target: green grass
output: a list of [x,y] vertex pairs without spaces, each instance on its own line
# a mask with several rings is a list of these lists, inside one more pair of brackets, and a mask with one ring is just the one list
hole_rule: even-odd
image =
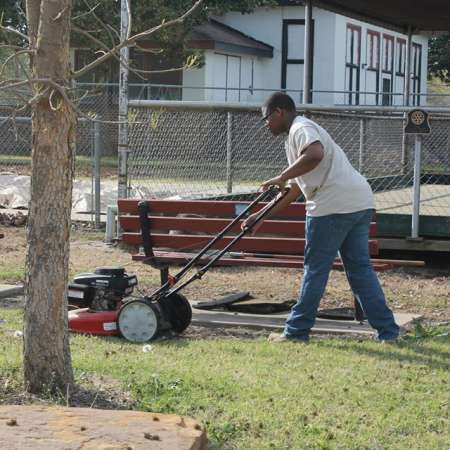
[[450,106],[450,87],[437,78],[433,78],[427,82],[427,92],[430,94],[446,94],[446,96],[439,97],[430,96],[426,98],[428,105],[433,106]]
[[[27,165],[31,165],[31,157],[27,156],[11,154],[0,154],[0,165],[4,164]],[[76,165],[80,167],[88,167],[92,166],[93,162],[92,157],[80,155],[76,157]],[[118,163],[117,157],[108,157],[106,156],[101,158],[101,163],[102,167],[116,168]]]
[[[293,343],[271,344],[263,340],[216,339],[212,340],[179,339],[152,343],[153,351],[145,354],[141,345],[135,345],[120,339],[77,336],[72,338],[72,353],[75,372],[78,380],[89,374],[117,380],[123,389],[131,392],[139,410],[188,415],[200,421],[206,428],[213,449],[240,449],[244,450],[287,449],[450,449],[449,394],[450,329],[442,327],[430,329],[420,328],[399,346],[384,346],[375,342],[337,339],[316,340],[307,346]],[[21,340],[1,331],[5,324],[0,327],[0,395],[5,379],[20,380]],[[0,318],[8,320],[6,329],[20,329],[21,311],[0,310]]]
[[25,275],[25,269],[23,264],[16,261],[12,264],[7,261],[0,261],[0,283],[15,283],[20,282],[24,279]]

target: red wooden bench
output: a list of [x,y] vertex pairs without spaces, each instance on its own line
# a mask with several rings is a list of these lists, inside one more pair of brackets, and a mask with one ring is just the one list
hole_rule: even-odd
[[[148,229],[147,236],[157,263],[184,264],[215,235],[220,231],[250,202],[240,201],[182,200],[149,200],[145,202],[147,209]],[[301,203],[292,203],[275,218],[267,219],[262,225],[255,236],[245,236],[235,246],[228,256],[222,257],[216,264],[222,266],[231,266],[242,265],[273,267],[302,268],[304,262],[303,255],[305,244],[305,205]],[[118,200],[118,212],[123,241],[137,249],[143,246],[144,242],[138,206],[140,200],[126,200]],[[405,264],[406,261],[378,259],[378,243],[376,239],[376,223],[375,216],[370,229],[369,251],[372,258],[373,267],[377,270],[382,270]],[[221,250],[241,228],[238,223],[231,231],[230,235],[218,241],[213,248]],[[141,251],[133,255],[133,260],[145,260],[146,256]],[[337,258],[333,268],[342,268],[342,262]],[[261,209],[267,203],[259,203],[254,211]],[[207,262],[209,258],[205,257],[200,263]]]

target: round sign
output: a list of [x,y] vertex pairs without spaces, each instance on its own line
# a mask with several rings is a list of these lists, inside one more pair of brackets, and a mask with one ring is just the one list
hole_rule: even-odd
[[412,112],[410,118],[413,124],[417,126],[419,126],[423,124],[425,122],[426,118],[425,114],[422,111],[418,110],[417,110]]

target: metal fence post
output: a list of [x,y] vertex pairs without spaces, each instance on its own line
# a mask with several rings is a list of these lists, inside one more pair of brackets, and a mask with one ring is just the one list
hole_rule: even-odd
[[232,133],[233,117],[232,112],[227,112],[227,129],[226,162],[226,169],[227,189],[227,193],[232,193],[232,184],[233,180],[232,173],[232,137],[233,139]]
[[420,206],[420,194],[421,172],[421,159],[422,135],[415,135],[414,160],[414,173],[413,196],[413,204],[412,221],[411,238],[416,239],[419,237],[419,228]]
[[445,172],[444,170],[445,175],[450,175],[450,130],[447,135],[447,150],[445,153]]
[[100,122],[95,121],[94,124],[94,186],[95,208],[95,227],[96,229],[100,227],[101,199],[101,156],[102,152],[101,135],[101,126]]
[[[407,153],[408,145],[407,135],[404,131],[404,125],[402,128],[402,141],[401,156],[401,160],[402,174],[405,175],[408,173],[408,167],[407,169],[408,161],[408,157]],[[406,123],[407,117],[406,112],[404,115],[404,120],[403,124]]]
[[364,164],[364,156],[365,136],[365,119],[361,117],[360,122],[360,131],[359,152],[359,172],[363,174]]
[[[129,50],[129,46],[125,46],[120,49],[120,60],[119,91],[119,125],[118,148],[118,198],[126,198],[128,193],[127,191],[128,173],[128,104],[129,91],[128,80]],[[128,11],[129,3],[125,0],[121,0],[121,30],[120,37],[122,42],[126,40],[129,36],[129,29],[130,25]]]

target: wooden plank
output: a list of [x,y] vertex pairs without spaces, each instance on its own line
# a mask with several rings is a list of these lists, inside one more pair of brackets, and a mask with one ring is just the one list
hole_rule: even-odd
[[[184,231],[186,235],[191,232],[196,233],[201,232],[206,233],[217,234],[225,228],[231,221],[231,219],[211,218],[193,218],[175,217],[149,216],[151,229],[157,231],[168,231],[179,230]],[[305,231],[305,221],[278,220],[268,220],[263,222],[262,227],[258,230],[258,234],[279,234],[284,236],[299,237],[304,237]],[[121,216],[119,220],[121,226],[124,231],[140,231],[140,221],[138,216]],[[240,220],[229,232],[235,234],[241,231],[241,225],[244,220]]]
[[[252,202],[197,200],[146,200],[150,203],[150,212],[155,213],[174,214],[187,213],[223,217],[233,217]],[[294,218],[299,219],[305,217],[305,203],[290,203],[284,210],[277,214],[277,217],[284,218]],[[138,203],[142,200],[130,199],[119,199],[118,206],[119,215],[127,214],[138,215]],[[265,206],[268,202],[259,202],[251,211],[256,212]]]
[[[291,258],[287,259],[279,258],[259,258],[251,257],[235,258],[223,257],[215,263],[215,266],[249,266],[268,267],[291,268],[304,268],[304,260],[301,256],[296,259]],[[167,252],[155,251],[155,255],[159,261],[175,264],[183,265],[190,261],[195,255],[194,253]],[[393,267],[388,263],[382,263],[374,262],[373,265],[374,269],[378,271],[388,269]],[[146,257],[141,254],[135,254],[131,258],[136,261],[143,261]],[[197,263],[197,265],[207,264],[210,260],[210,257],[202,257]],[[343,269],[343,265],[340,260],[336,260],[333,265],[333,269]]]
[[429,252],[450,252],[450,240],[426,239],[422,239],[392,238],[379,238],[378,241],[380,250],[412,251]]
[[[400,238],[405,238],[411,236],[411,215],[405,214],[393,214],[377,213],[378,232],[378,236],[387,238],[391,237]],[[420,236],[427,238],[450,238],[450,216],[431,216],[421,215],[419,219],[419,224]],[[438,248],[432,249],[430,248],[431,251],[442,251]],[[397,249],[401,250],[402,246]]]
[[[299,255],[303,254],[305,246],[305,239],[301,238],[261,237],[242,237],[230,250],[234,251],[279,253],[284,254]],[[155,248],[163,247],[180,250],[183,249],[188,250],[201,249],[211,240],[211,236],[203,235],[181,235],[159,234],[152,234],[152,243]],[[140,233],[125,232],[122,236],[124,242],[131,245],[142,245],[142,237]],[[230,237],[224,237],[213,244],[212,249],[223,249],[234,238]],[[378,243],[374,240],[369,240],[369,251],[372,256],[378,254]]]
[[[151,229],[157,231],[163,231],[180,230],[185,231],[187,235],[190,232],[200,232],[216,234],[223,230],[231,221],[231,219],[211,218],[195,218],[177,217],[149,216]],[[300,220],[296,221],[292,220],[265,220],[258,230],[257,235],[264,234],[269,234],[296,237],[305,237],[305,220]],[[121,228],[125,231],[140,231],[140,221],[138,216],[129,216],[120,216],[119,220]],[[230,233],[240,231],[243,219],[230,230]],[[377,230],[376,223],[372,223],[370,229],[370,236],[375,236]]]

